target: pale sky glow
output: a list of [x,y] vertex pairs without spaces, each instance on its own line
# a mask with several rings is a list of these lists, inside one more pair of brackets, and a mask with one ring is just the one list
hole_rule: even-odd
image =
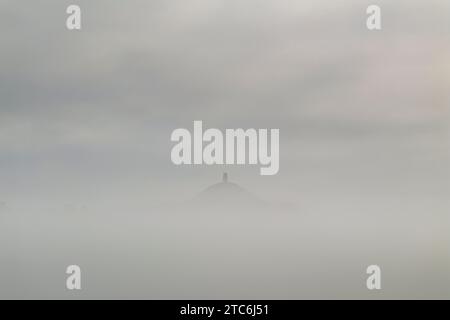
[[[228,172],[230,179],[268,201],[298,208],[298,216],[261,225],[248,226],[276,257],[264,265],[287,260],[293,263],[272,266],[280,274],[297,276],[294,269],[301,265],[314,271],[315,250],[303,247],[298,251],[312,259],[311,266],[278,250],[277,243],[296,252],[295,244],[313,243],[328,260],[338,251],[363,265],[370,259],[359,251],[364,246],[377,249],[376,233],[387,235],[379,244],[389,252],[381,258],[401,270],[409,259],[430,262],[425,266],[439,274],[450,262],[443,243],[449,240],[450,145],[450,0],[376,1],[382,7],[382,30],[374,32],[366,30],[366,7],[375,1],[294,0],[106,0],[48,1],[0,0],[0,203],[7,204],[0,211],[0,244],[6,251],[0,258],[29,263],[39,249],[51,256],[51,241],[67,231],[69,243],[81,229],[88,249],[91,241],[102,247],[110,238],[117,242],[118,252],[127,250],[126,238],[133,244],[130,255],[149,250],[152,258],[173,249],[171,259],[182,258],[175,248],[187,231],[169,228],[170,223],[159,217],[154,205],[189,199]],[[175,166],[171,160],[171,133],[178,128],[192,129],[194,120],[201,120],[205,128],[260,128],[280,130],[279,174],[261,177],[258,166]],[[65,27],[66,7],[74,1],[82,8],[82,31],[70,32]],[[440,297],[445,289],[429,286],[429,291]],[[241,228],[233,241],[248,240]],[[194,238],[193,243],[207,246],[208,240]],[[140,212],[151,222],[139,224]],[[390,297],[404,292],[400,289],[386,293]],[[71,214],[85,211],[78,222]],[[229,243],[218,236],[218,243],[226,248]],[[6,247],[5,241],[12,238],[15,247]],[[109,213],[118,218],[108,225]],[[398,262],[396,249],[404,254]],[[330,296],[340,291],[334,286]],[[367,241],[358,245],[359,236]],[[31,245],[36,237],[43,241]]]
[[[448,161],[449,104],[448,33],[449,21],[444,13],[450,5],[440,1],[408,2],[408,7],[385,1],[384,30],[378,34],[368,34],[364,24],[364,3],[358,2],[337,5],[334,1],[307,2],[289,1],[240,2],[199,0],[189,4],[183,1],[132,1],[126,5],[112,1],[81,2],[85,8],[82,32],[70,34],[54,25],[64,18],[63,3],[56,6],[50,1],[40,3],[39,10],[22,1],[4,1],[1,17],[2,28],[0,133],[1,153],[4,159],[26,156],[26,161],[13,161],[0,168],[15,183],[35,174],[43,160],[48,167],[54,165],[65,172],[49,171],[48,184],[62,174],[69,180],[75,169],[77,179],[99,172],[95,166],[111,165],[98,182],[110,179],[110,170],[115,170],[118,181],[131,179],[127,165],[133,168],[136,185],[148,186],[148,182],[138,178],[156,170],[159,177],[153,183],[160,185],[175,177],[167,161],[171,146],[166,143],[173,128],[190,126],[195,119],[201,119],[211,127],[272,127],[281,129],[282,159],[278,188],[285,188],[283,180],[294,178],[305,170],[319,176],[304,160],[316,155],[316,162],[331,161],[335,166],[346,153],[344,171],[362,161],[353,157],[354,145],[346,152],[346,141],[359,141],[360,145],[376,154],[379,144],[388,155],[407,144],[415,144],[418,155],[427,152],[430,161]],[[420,170],[440,170],[425,159]],[[408,161],[410,154],[395,154],[394,162]],[[216,174],[205,168],[200,176],[196,173],[191,179],[207,174],[208,180]],[[64,159],[80,157],[73,165]],[[253,171],[245,178],[252,184]],[[321,159],[319,150],[329,150]]]

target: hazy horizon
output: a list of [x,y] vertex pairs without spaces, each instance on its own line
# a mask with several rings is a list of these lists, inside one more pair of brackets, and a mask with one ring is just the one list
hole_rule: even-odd
[[[366,7],[374,1],[210,0],[49,1],[0,0],[0,265],[0,298],[256,298],[450,298],[450,196],[450,1],[375,1],[382,9],[383,30],[372,32],[366,29]],[[171,132],[178,128],[192,129],[194,120],[202,120],[205,128],[275,128],[280,130],[280,171],[274,176],[260,176],[259,165],[174,165],[171,161]],[[191,209],[183,214],[162,214],[161,205],[185,202],[219,180],[226,171],[231,180],[263,200],[283,208],[258,217],[258,211],[237,210],[230,215],[207,214]],[[65,291],[65,266],[80,263],[87,278],[85,287],[78,293]],[[364,288],[366,266],[379,263],[383,271],[383,290],[373,293]],[[74,2],[82,8],[82,30],[74,32],[65,29],[66,7]]]

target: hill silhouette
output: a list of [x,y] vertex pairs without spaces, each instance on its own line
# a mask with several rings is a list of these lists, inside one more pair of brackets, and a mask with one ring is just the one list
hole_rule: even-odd
[[260,209],[264,207],[265,202],[254,195],[242,187],[235,183],[228,181],[228,177],[227,173],[224,173],[221,182],[212,185],[208,187],[191,200],[190,204],[197,208],[214,209],[222,211],[222,210],[253,209]]
[[295,206],[290,203],[274,203],[261,199],[237,183],[229,181],[227,173],[224,173],[220,182],[211,185],[206,188],[190,199],[185,201],[168,203],[157,208],[158,212],[171,215],[173,214],[187,216],[194,214],[200,214],[211,217],[229,217],[233,215],[241,219],[252,216],[255,214],[279,214],[280,212],[293,213],[297,211]]

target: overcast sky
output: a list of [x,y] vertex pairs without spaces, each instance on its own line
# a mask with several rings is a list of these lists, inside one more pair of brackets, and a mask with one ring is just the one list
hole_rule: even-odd
[[[231,128],[281,128],[280,173],[272,177],[259,177],[259,166],[239,168],[229,166],[230,177],[258,192],[294,202],[300,194],[318,198],[328,193],[389,192],[389,188],[444,198],[448,192],[449,168],[449,109],[450,3],[443,1],[376,1],[382,8],[382,31],[370,32],[365,27],[367,1],[235,1],[229,0],[155,1],[44,1],[0,0],[0,199],[17,204],[22,197],[44,204],[57,196],[65,202],[87,202],[118,195],[125,199],[144,202],[177,192],[187,197],[202,187],[219,179],[222,167],[175,167],[170,160],[170,132],[179,127],[192,128],[193,120],[204,120],[204,127]],[[82,7],[82,31],[72,32],[65,29],[66,7],[74,2]]]
[[[250,298],[438,298],[449,297],[450,119],[450,0],[345,0],[69,0],[0,0],[0,297],[65,298]],[[174,166],[170,160],[172,131],[177,128],[192,128],[194,120],[203,120],[204,128],[280,128],[280,172],[273,176],[259,176],[259,166]],[[267,206],[267,212],[232,211],[222,214],[184,210],[181,214],[162,210],[154,203],[189,199],[209,185],[219,181],[224,170],[234,182],[276,206]],[[83,267],[82,292],[65,291],[65,270],[70,263]],[[376,263],[383,267],[383,292],[366,291],[366,266]],[[369,31],[366,27],[366,7],[375,3],[382,7],[382,31]],[[82,31],[66,30],[66,7],[78,3],[82,11]]]

